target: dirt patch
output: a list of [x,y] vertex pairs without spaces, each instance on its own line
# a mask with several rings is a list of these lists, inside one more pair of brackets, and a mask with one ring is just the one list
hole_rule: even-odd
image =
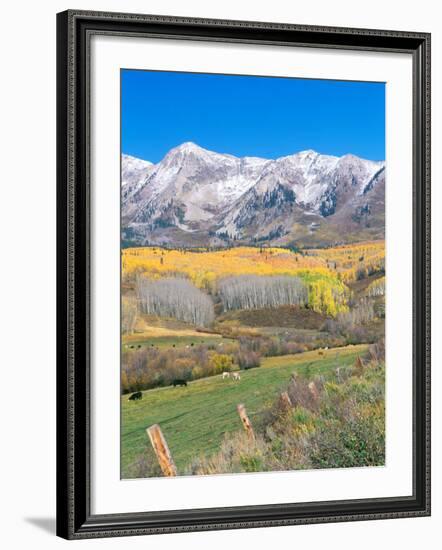
[[319,329],[326,320],[326,316],[306,308],[301,308],[294,306],[282,306],[278,308],[270,309],[240,310],[226,313],[217,320],[221,323],[235,321],[239,322],[241,325],[251,327],[288,327],[302,329]]

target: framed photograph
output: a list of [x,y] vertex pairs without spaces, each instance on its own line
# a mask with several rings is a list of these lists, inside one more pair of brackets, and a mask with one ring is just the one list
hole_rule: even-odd
[[70,539],[423,516],[430,515],[430,35],[420,33],[75,11],[57,14],[58,335],[58,413],[57,535]]

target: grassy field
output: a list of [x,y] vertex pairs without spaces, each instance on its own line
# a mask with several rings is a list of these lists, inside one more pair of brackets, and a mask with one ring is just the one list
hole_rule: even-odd
[[220,334],[196,330],[192,325],[169,318],[160,318],[143,314],[139,312],[137,318],[135,330],[132,334],[126,334],[122,335],[122,340],[123,350],[141,347],[155,347],[163,349],[174,348],[172,347],[180,348],[190,346],[197,346],[201,344],[218,346],[221,343],[229,343],[233,341],[229,338],[223,338]]
[[123,345],[126,349],[131,346],[139,346],[144,347],[155,346],[155,347],[168,349],[172,347],[180,348],[195,345],[203,344],[210,345],[212,344],[217,346],[221,343],[233,342],[234,340],[227,338],[223,338],[219,335],[203,336],[200,335],[196,336],[182,336],[178,334],[171,336],[155,337],[147,338],[140,336],[134,335],[134,337],[124,343]]
[[367,345],[363,344],[344,348],[324,350],[320,356],[317,350],[294,355],[265,358],[261,367],[241,373],[241,381],[223,380],[220,375],[190,382],[187,388],[164,387],[143,392],[143,399],[139,401],[128,401],[128,395],[122,397],[122,477],[130,477],[130,465],[141,455],[149,444],[145,429],[155,423],[160,425],[166,438],[178,469],[181,474],[194,457],[203,455],[207,456],[217,451],[225,434],[242,428],[236,409],[237,403],[244,403],[252,422],[265,406],[273,401],[279,390],[287,385],[291,374],[295,372],[304,373],[308,370],[311,375],[332,370],[339,366],[352,364],[357,356],[365,352]]

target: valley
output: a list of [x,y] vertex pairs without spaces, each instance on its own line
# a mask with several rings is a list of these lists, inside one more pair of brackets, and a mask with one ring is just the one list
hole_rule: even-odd
[[[145,432],[150,424],[159,424],[169,444],[180,475],[271,470],[327,466],[378,464],[383,462],[383,345],[385,318],[384,163],[369,161],[350,155],[334,157],[307,151],[274,160],[218,154],[188,142],[171,150],[158,165],[124,155],[122,161],[122,476],[126,478],[160,476],[161,472]],[[257,433],[253,444],[245,437],[235,406],[244,402]],[[376,441],[371,452],[346,451],[346,445],[367,444],[366,436]],[[281,409],[280,395],[285,389],[291,397],[293,410]],[[339,458],[326,449],[343,444]],[[133,392],[142,392],[136,402],[128,399]],[[360,435],[360,429],[367,429],[373,435]]]

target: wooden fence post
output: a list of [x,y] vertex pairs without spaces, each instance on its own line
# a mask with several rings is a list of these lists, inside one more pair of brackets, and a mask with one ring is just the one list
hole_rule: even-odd
[[311,381],[308,385],[309,390],[312,397],[314,401],[317,401],[319,397],[319,393],[315,383],[314,381]]
[[361,357],[358,355],[356,359],[354,364],[356,372],[358,375],[362,375],[363,374],[364,366]]
[[146,430],[158,460],[158,462],[162,471],[165,476],[176,476],[177,472],[176,467],[166,441],[158,424],[155,424],[146,429]]
[[280,393],[280,400],[282,407],[288,409],[292,408],[292,403],[287,391]]
[[338,383],[340,383],[342,382],[341,375],[341,368],[339,367],[338,366],[335,370],[335,372]]
[[250,438],[255,439],[255,436],[252,425],[248,416],[246,412],[245,406],[242,404],[238,404],[237,406],[237,410],[239,414],[241,420],[246,431]]

